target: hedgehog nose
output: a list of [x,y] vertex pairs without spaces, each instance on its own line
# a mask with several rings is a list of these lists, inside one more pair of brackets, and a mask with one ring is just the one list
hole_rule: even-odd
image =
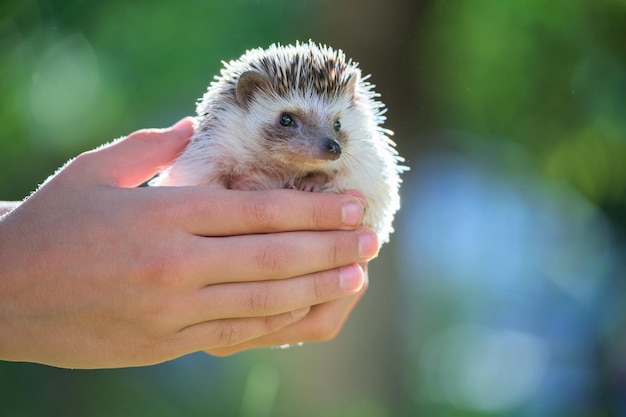
[[340,156],[342,151],[341,146],[338,142],[333,139],[328,138],[323,141],[323,149],[327,156],[328,160],[337,160]]

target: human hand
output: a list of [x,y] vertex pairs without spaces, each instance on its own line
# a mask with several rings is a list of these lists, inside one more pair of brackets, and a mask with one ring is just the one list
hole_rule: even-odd
[[191,120],[185,119],[168,130],[143,130],[105,147],[80,155],[55,175],[21,205],[0,220],[0,359],[43,363],[56,366],[80,368],[135,366],[158,363],[199,350],[221,355],[253,347],[329,338],[338,330],[364,289],[365,276],[358,263],[365,263],[377,253],[378,243],[374,232],[360,226],[364,209],[359,198],[349,194],[339,195],[282,190],[251,192],[184,187],[135,188],[169,164],[187,144],[192,131]]
[[327,341],[336,337],[347,319],[350,313],[367,289],[368,285],[367,270],[367,263],[361,265],[365,275],[365,280],[363,286],[353,294],[320,304],[311,307],[311,311],[304,318],[277,331],[269,333],[249,341],[223,347],[219,347],[207,350],[209,354],[217,356],[226,356],[246,350],[261,347],[288,347],[292,345],[312,341]]

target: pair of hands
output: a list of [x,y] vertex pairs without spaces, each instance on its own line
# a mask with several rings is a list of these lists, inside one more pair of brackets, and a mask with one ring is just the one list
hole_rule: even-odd
[[167,130],[141,130],[109,145],[76,157],[0,222],[0,359],[43,363],[63,367],[86,368],[150,365],[202,350],[214,355],[226,355],[252,348],[334,338],[367,286],[366,263],[377,254],[378,242],[374,232],[361,226],[364,203],[358,191],[337,195],[284,190],[252,192],[184,187],[135,188],[171,163],[187,144],[193,131],[192,120],[186,118]]

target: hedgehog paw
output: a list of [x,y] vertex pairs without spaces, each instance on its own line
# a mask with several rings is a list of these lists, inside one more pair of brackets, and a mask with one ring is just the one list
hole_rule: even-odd
[[302,191],[309,192],[318,192],[320,191],[316,184],[307,182],[302,182],[301,184],[300,182],[298,189]]

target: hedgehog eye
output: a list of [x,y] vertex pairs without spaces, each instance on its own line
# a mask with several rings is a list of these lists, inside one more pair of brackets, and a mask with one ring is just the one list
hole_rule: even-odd
[[282,126],[287,127],[291,127],[295,126],[295,123],[291,115],[287,114],[288,113],[283,113],[280,118],[279,122]]
[[341,123],[338,119],[337,121],[335,121],[333,126],[335,131],[339,131],[341,128]]

